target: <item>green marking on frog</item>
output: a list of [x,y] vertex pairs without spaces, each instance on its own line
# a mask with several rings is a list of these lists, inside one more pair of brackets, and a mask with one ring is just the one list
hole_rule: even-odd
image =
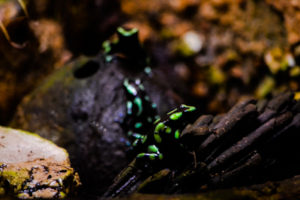
[[154,138],[157,143],[161,143],[162,141],[162,139],[160,135],[158,134],[154,134]]
[[134,127],[137,129],[141,128],[142,127],[142,123],[140,122],[136,122],[138,123],[135,123]]
[[174,109],[171,111],[166,114],[169,115],[170,115],[177,111],[177,109],[178,108]]
[[161,160],[163,159],[163,155],[159,152],[155,153],[141,153],[137,155],[137,158],[143,158],[148,157],[150,161],[151,159],[152,161],[156,159],[157,157],[160,161]]
[[178,130],[176,130],[174,135],[175,139],[179,139],[180,135],[180,131]]
[[145,139],[146,140],[147,137],[143,135],[138,133],[134,133],[133,136],[133,137],[137,139],[132,143],[132,146],[136,147],[137,146],[141,143],[142,145]]
[[149,96],[145,96],[144,98],[146,101],[150,101],[150,97]]
[[136,139],[140,139],[144,138],[144,135],[138,133],[134,133],[133,135]]
[[144,72],[149,75],[152,71],[152,70],[149,66],[144,68]]
[[151,160],[155,160],[156,155],[154,154],[149,154],[149,159]]
[[165,128],[165,124],[163,122],[159,122],[161,123],[157,124],[154,130],[154,133],[158,133],[159,131],[164,129]]
[[152,122],[152,118],[150,117],[148,117],[147,120],[150,124]]
[[172,129],[169,127],[166,127],[165,131],[168,135],[169,134],[172,132]]
[[136,147],[138,142],[136,139],[131,145],[134,147]]
[[157,105],[154,103],[152,103],[152,108],[157,108]]
[[151,153],[156,153],[160,151],[158,149],[157,146],[153,145],[149,145],[148,148],[148,152]]
[[109,55],[106,55],[105,58],[106,63],[107,62],[111,62],[113,60],[113,56]]
[[139,153],[137,156],[137,158],[141,158],[145,156],[147,154],[145,153]]
[[147,135],[143,137],[141,142],[142,142],[143,145],[147,140]]
[[117,30],[120,34],[124,36],[129,37],[137,33],[138,31],[138,29],[136,28],[131,29],[127,30],[122,27],[118,27]]
[[133,135],[133,132],[132,131],[128,131],[127,134],[129,136]]
[[154,124],[158,124],[156,123],[160,121],[160,117],[157,118],[157,116],[155,117],[156,119],[154,122]]
[[112,49],[110,41],[107,40],[103,42],[102,44],[103,50],[104,48],[104,53],[109,53],[111,50]]
[[133,104],[131,101],[127,101],[127,114],[130,115],[132,114],[132,110]]
[[171,120],[178,120],[180,117],[181,119],[181,117],[183,113],[181,112],[177,112],[173,113],[170,117]]
[[140,116],[143,110],[142,101],[140,97],[135,97],[134,102],[134,104],[138,106],[138,109],[137,116]]
[[159,160],[162,160],[163,158],[163,154],[160,153],[159,156]]
[[123,83],[123,84],[128,92],[129,93],[132,95],[136,96],[137,95],[137,91],[130,83],[129,85],[129,80],[127,79],[125,79]]
[[144,86],[141,84],[138,85],[141,90],[145,90]]

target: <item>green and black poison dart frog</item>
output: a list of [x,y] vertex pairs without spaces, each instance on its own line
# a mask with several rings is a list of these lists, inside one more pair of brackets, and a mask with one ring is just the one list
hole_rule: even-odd
[[178,157],[183,148],[180,139],[181,132],[187,124],[193,122],[196,118],[196,109],[194,106],[190,106],[183,104],[177,108],[167,113],[166,117],[160,119],[157,115],[156,105],[152,103],[150,99],[146,94],[144,87],[139,79],[135,80],[125,79],[123,83],[126,93],[127,98],[126,109],[126,115],[123,121],[122,125],[129,137],[133,141],[132,145],[137,152],[143,152],[136,155],[137,160],[163,160],[164,156],[167,155],[168,161],[172,157]]
[[[179,155],[179,149],[183,149],[180,140],[180,136],[181,132],[186,125],[194,119],[196,108],[192,106],[182,105],[167,114],[166,118],[158,119],[156,105],[152,103],[149,97],[146,93],[140,79],[132,80],[126,78],[123,83],[126,93],[127,98],[126,107],[126,115],[121,124],[127,133],[129,137],[133,141],[132,145],[137,151],[142,152],[137,155],[137,160],[163,160],[163,157],[175,157]],[[127,29],[120,27],[117,30],[118,39],[116,41],[112,42],[107,41],[103,43],[105,57],[107,62],[111,62],[113,59],[118,57],[127,59],[127,61],[131,61],[137,69],[141,70],[143,69],[147,76],[151,76],[152,74],[148,59],[138,40],[138,29]]]
[[171,157],[178,157],[179,153],[183,148],[180,142],[180,136],[181,132],[185,127],[189,123],[193,121],[196,117],[195,113],[196,109],[194,106],[190,106],[182,104],[177,108],[167,113],[167,116],[161,119],[158,119],[153,123],[154,127],[151,132],[137,139],[136,144],[144,147],[145,152],[139,153],[136,158],[139,160],[143,159],[154,160],[162,160],[166,155],[168,159]]
[[158,117],[157,115],[156,104],[151,102],[150,98],[146,93],[140,79],[132,80],[126,78],[123,82],[123,85],[125,89],[126,93],[127,100],[126,105],[126,115],[123,121],[122,126],[125,131],[126,131],[129,138],[133,142],[132,146],[136,146],[136,139],[140,139],[143,138],[143,134],[148,131],[152,127],[153,123]]

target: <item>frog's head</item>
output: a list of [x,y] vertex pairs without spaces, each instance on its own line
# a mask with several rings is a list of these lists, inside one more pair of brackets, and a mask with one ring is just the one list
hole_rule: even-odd
[[102,46],[104,51],[106,61],[109,62],[116,57],[124,59],[131,62],[134,67],[130,69],[137,70],[143,70],[144,68],[145,67],[149,65],[149,59],[146,54],[139,40],[138,35],[139,32],[137,28],[130,28],[118,27],[116,31],[117,34],[117,38],[113,39],[112,41],[108,40],[103,42]]
[[162,125],[159,124],[161,124],[165,125],[166,124],[172,124],[175,126],[183,126],[188,123],[192,123],[196,118],[197,114],[196,110],[197,111],[196,107],[183,104],[180,105],[180,106],[171,111],[167,113],[167,116],[161,119],[157,119],[154,123],[155,126],[156,124],[156,129],[161,128]]
[[183,112],[192,112],[196,111],[196,107],[183,104],[181,104],[180,107],[181,110],[182,108]]
[[196,111],[196,107],[183,104],[181,104],[181,105],[168,113],[167,114],[171,120],[178,120],[182,118],[183,117],[185,117],[185,115],[194,113]]

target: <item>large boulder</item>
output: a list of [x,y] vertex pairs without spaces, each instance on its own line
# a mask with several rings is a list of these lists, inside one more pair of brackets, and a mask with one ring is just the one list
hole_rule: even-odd
[[101,54],[100,56],[91,58],[85,57],[81,57],[57,71],[52,75],[32,93],[23,99],[11,124],[13,127],[35,132],[44,137],[67,149],[70,155],[71,161],[75,169],[79,172],[83,185],[83,187],[98,194],[104,191],[111,184],[113,179],[119,172],[130,160],[127,155],[129,148],[126,132],[123,128],[121,123],[126,115],[126,92],[123,85],[124,80],[129,77],[133,79],[138,78],[142,81],[146,91],[150,98],[157,106],[159,113],[164,113],[172,108],[180,102],[180,98],[170,87],[167,80],[153,70],[151,76],[147,76],[143,71],[136,72],[136,67],[117,59],[107,63]]

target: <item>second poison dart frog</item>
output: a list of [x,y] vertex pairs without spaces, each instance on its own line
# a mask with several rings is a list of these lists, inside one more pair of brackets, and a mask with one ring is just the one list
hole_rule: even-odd
[[127,79],[125,79],[123,84],[126,90],[127,98],[127,114],[124,120],[123,125],[125,124],[127,128],[128,136],[134,139],[132,146],[139,152],[136,157],[138,161],[144,160],[149,161],[156,161],[163,160],[165,156],[169,159],[172,157],[178,157],[180,151],[183,150],[183,146],[180,141],[180,134],[187,124],[193,122],[196,116],[195,114],[196,110],[195,106],[190,106],[183,104],[171,111],[163,118],[159,118],[156,114],[156,105],[151,102],[145,91],[139,79],[134,81]]

